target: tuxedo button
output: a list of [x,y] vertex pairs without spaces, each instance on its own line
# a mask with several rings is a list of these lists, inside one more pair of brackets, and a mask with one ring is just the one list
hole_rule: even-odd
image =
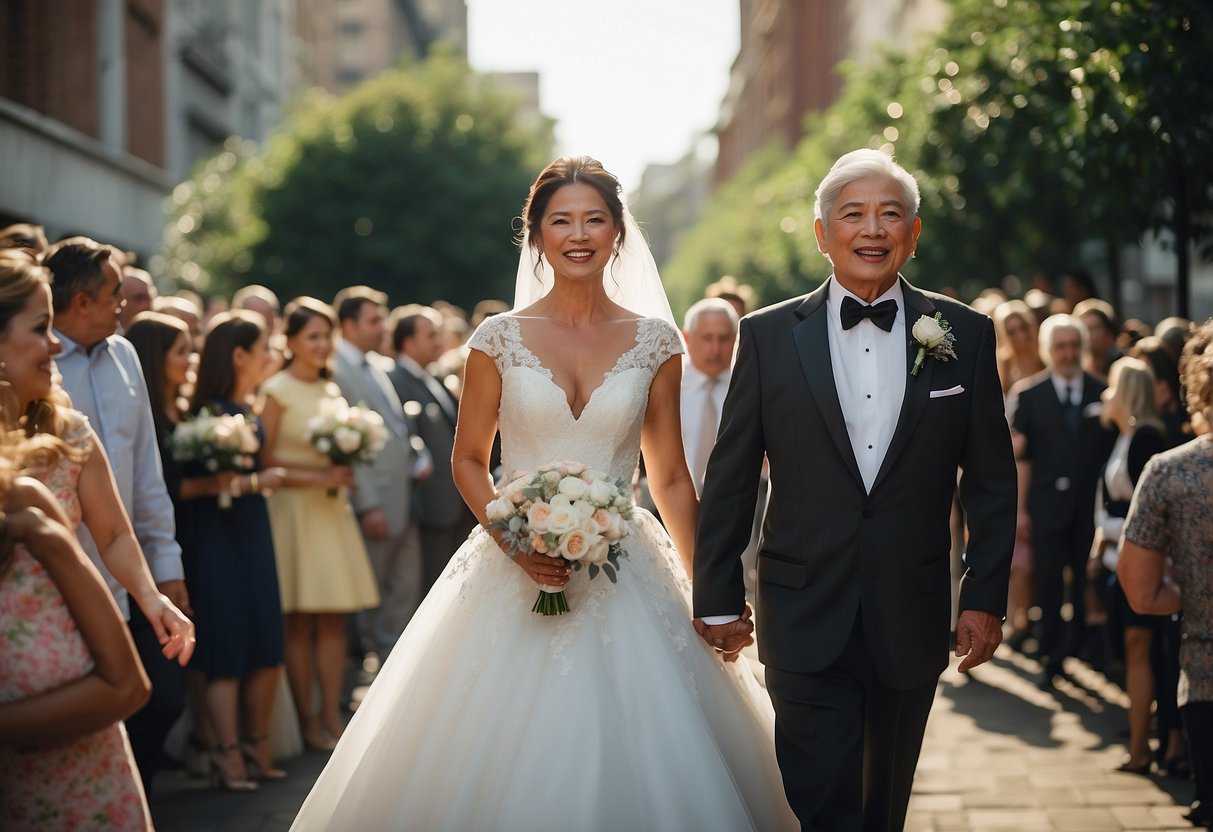
[[1060,492],[1064,492],[1069,490],[1071,486],[1070,478],[1062,477],[1056,480],[1055,485],[1055,489]]

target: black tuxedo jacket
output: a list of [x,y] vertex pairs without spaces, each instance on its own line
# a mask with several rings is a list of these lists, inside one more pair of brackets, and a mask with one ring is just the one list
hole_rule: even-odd
[[[877,674],[887,686],[902,689],[923,685],[939,675],[948,663],[950,607],[950,512],[960,470],[960,497],[967,514],[969,538],[959,606],[1004,616],[1016,518],[1016,475],[995,359],[995,337],[991,319],[946,297],[917,290],[902,280],[906,310],[906,389],[897,427],[870,494],[866,492],[855,460],[835,386],[829,349],[826,299],[828,282],[811,294],[753,313],[741,322],[739,350],[714,451],[708,465],[694,553],[694,615],[734,614],[744,608],[745,594],[740,556],[748,541],[763,455],[770,463],[770,494],[759,543],[756,622],[762,662],[783,671],[806,673],[825,669],[841,655],[859,613]],[[953,326],[957,359],[945,361],[927,358],[918,376],[909,375],[918,348],[910,333],[919,316],[938,312]],[[963,393],[933,399],[929,393],[959,386]]]
[[1078,434],[1074,435],[1065,425],[1061,403],[1048,370],[1029,379],[1020,393],[1013,421],[1014,428],[1026,438],[1025,459],[1031,462],[1031,476],[1027,503],[1033,526],[1045,530],[1062,530],[1077,522],[1094,527],[1094,508],[1098,481],[1117,434],[1100,425],[1101,396],[1106,386],[1092,375],[1084,373],[1081,403],[1082,414]]

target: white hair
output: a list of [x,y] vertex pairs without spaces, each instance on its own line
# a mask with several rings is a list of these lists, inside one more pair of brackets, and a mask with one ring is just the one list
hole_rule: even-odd
[[846,153],[836,161],[818,187],[815,195],[814,216],[828,225],[828,215],[841,190],[854,181],[876,177],[889,177],[903,190],[910,222],[916,217],[920,202],[920,195],[917,180],[889,155],[878,150],[863,148]]
[[1079,334],[1082,350],[1085,354],[1088,346],[1089,336],[1088,329],[1081,319],[1069,314],[1059,313],[1050,316],[1043,321],[1039,329],[1039,350],[1042,361],[1046,366],[1051,368],[1053,364],[1050,353],[1054,333],[1058,331],[1071,330]]
[[724,314],[729,321],[732,332],[737,334],[739,318],[733,304],[720,298],[704,298],[692,305],[687,311],[684,317],[683,331],[689,335],[695,331],[702,317],[707,314]]

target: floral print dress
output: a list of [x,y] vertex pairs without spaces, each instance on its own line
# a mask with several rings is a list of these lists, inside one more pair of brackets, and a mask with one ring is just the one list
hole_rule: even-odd
[[[24,748],[0,747],[0,829],[12,832],[19,830],[151,830],[150,813],[123,724],[119,722],[88,736],[61,744]],[[95,663],[56,585],[37,560],[21,545],[16,545],[12,563],[0,577],[0,701],[12,702],[53,689],[86,675]],[[62,458],[39,476],[63,506],[74,528],[82,518],[77,486],[82,464]],[[91,435],[84,415],[70,411],[70,426],[64,438],[74,448],[88,449]]]

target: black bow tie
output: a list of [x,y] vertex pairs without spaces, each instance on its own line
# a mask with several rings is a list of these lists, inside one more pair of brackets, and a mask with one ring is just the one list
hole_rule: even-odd
[[866,317],[886,332],[890,332],[893,326],[898,309],[897,302],[892,298],[873,305],[866,305],[849,296],[845,296],[842,301],[840,313],[843,330],[849,330]]

